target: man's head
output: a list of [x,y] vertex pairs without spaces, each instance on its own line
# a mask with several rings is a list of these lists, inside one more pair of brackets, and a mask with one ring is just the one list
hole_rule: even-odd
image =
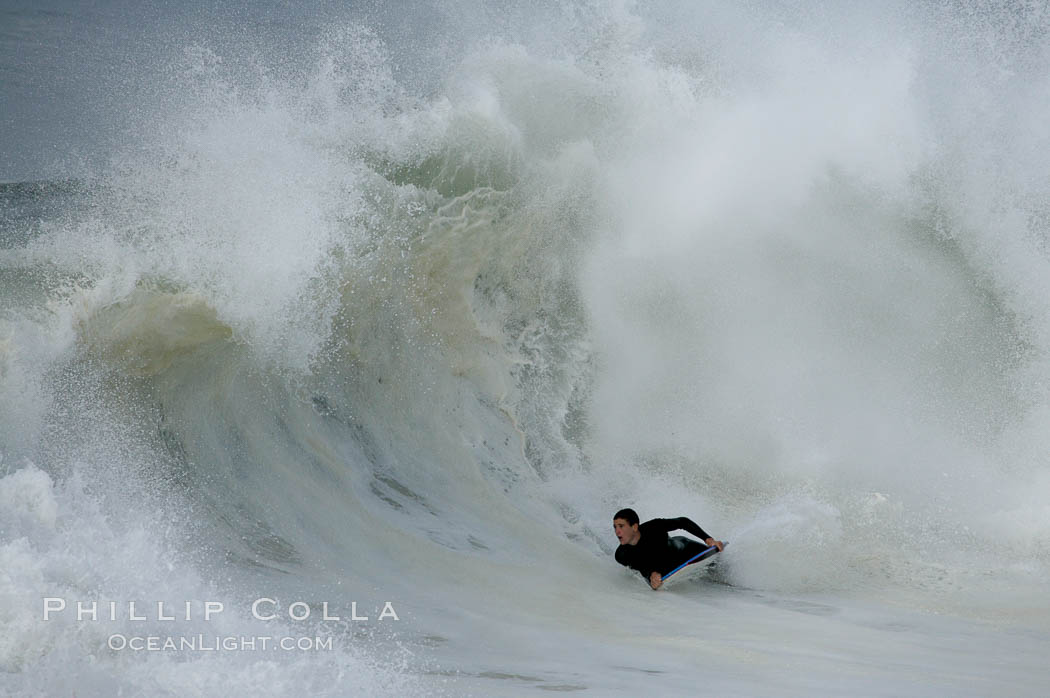
[[617,512],[613,517],[614,532],[621,544],[633,545],[637,543],[640,537],[639,528],[639,518],[637,514],[633,509],[625,508]]

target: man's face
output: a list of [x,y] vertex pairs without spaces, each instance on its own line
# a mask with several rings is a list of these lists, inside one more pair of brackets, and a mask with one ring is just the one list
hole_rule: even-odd
[[619,540],[620,544],[628,544],[632,545],[636,543],[639,536],[638,529],[638,524],[630,524],[624,519],[614,519],[614,532]]

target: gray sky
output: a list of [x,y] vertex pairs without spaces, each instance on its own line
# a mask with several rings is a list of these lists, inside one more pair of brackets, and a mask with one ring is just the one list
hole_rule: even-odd
[[294,70],[325,28],[357,19],[378,31],[397,50],[399,70],[421,70],[434,62],[422,58],[422,45],[441,43],[441,26],[448,27],[450,19],[428,2],[414,3],[268,0],[225,2],[167,2],[124,0],[0,0],[0,183],[88,175],[104,165],[112,151],[127,146],[131,126],[148,119],[148,111],[162,101],[150,98],[173,81],[169,68],[187,46],[205,45],[229,61],[248,60],[267,62]]

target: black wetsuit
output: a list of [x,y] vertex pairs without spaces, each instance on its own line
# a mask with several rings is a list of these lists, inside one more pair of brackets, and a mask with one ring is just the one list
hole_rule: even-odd
[[653,571],[659,572],[663,576],[690,558],[708,548],[704,544],[681,536],[669,537],[668,532],[681,529],[704,540],[710,537],[703,529],[685,516],[673,519],[653,519],[639,525],[640,537],[636,545],[621,544],[616,550],[615,557],[616,561],[637,571],[648,581]]

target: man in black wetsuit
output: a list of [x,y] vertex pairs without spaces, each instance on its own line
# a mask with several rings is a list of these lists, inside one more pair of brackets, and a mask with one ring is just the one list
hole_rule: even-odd
[[[616,561],[639,572],[647,579],[654,590],[661,586],[663,575],[708,547],[715,546],[720,552],[723,548],[723,543],[711,537],[695,523],[686,517],[671,519],[653,519],[639,525],[639,516],[632,508],[619,510],[614,516],[614,531],[620,542],[615,554]],[[668,533],[675,530],[684,530],[704,541],[706,546],[683,536],[668,537]]]

